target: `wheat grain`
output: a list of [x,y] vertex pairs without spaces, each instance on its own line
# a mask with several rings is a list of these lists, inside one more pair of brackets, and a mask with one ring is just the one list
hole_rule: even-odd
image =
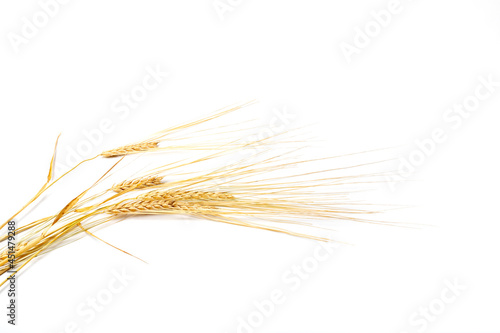
[[154,191],[151,191],[141,195],[137,198],[145,200],[197,200],[232,200],[236,198],[233,195],[226,192],[199,191],[177,190],[171,190],[165,191],[158,190]]
[[120,183],[113,186],[112,189],[113,191],[118,193],[123,191],[135,189],[141,189],[161,184],[164,177],[162,176],[148,176],[146,177],[138,178],[131,180],[124,181]]
[[135,200],[131,201],[128,201],[116,204],[108,208],[105,212],[109,214],[143,214],[159,212],[174,211],[181,211],[189,213],[205,213],[213,211],[215,207],[204,206],[202,202],[177,201],[175,200]]
[[159,142],[144,142],[146,143],[141,143],[137,144],[129,145],[124,146],[110,150],[102,152],[101,155],[102,156],[106,158],[116,157],[121,156],[147,151],[151,149],[158,148],[158,146]]

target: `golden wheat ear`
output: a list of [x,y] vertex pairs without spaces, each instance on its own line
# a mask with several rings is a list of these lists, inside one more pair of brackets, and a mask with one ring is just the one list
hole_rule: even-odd
[[124,191],[128,191],[136,189],[142,189],[162,184],[162,179],[163,181],[164,176],[152,175],[154,176],[147,176],[130,180],[126,180],[114,185],[111,189],[115,192],[119,193]]
[[147,192],[138,196],[138,199],[149,200],[189,200],[212,201],[227,200],[231,200],[235,199],[234,195],[230,193],[225,192],[203,191],[181,190],[156,190]]
[[149,151],[159,147],[158,146],[159,142],[147,142],[138,144],[128,145],[113,149],[102,152],[100,156],[107,158],[123,156],[133,154]]
[[[105,158],[109,158],[147,152],[171,150],[209,150],[227,148],[227,145],[236,145],[236,143],[231,143],[225,142],[219,143],[199,142],[195,144],[176,145],[170,144],[165,147],[160,147],[160,142],[172,140],[173,141],[181,139],[170,139],[171,135],[183,130],[194,127],[218,118],[238,110],[255,103],[255,101],[251,101],[243,104],[228,108],[222,111],[198,120],[190,122],[180,125],[168,128],[153,135],[149,138],[143,141],[126,145],[109,150],[104,151],[99,155]],[[237,144],[240,146],[243,144]]]
[[[157,145],[170,134],[177,132],[183,129],[191,128],[195,126],[223,116],[249,105],[255,103],[255,101],[251,101],[222,111],[198,120],[169,128],[155,134],[150,138],[144,141],[112,149],[105,151],[100,154],[82,161],[54,180],[54,169],[57,147],[61,133],[57,138],[50,165],[47,181],[33,197],[20,209],[2,224],[0,226],[0,230],[4,228],[8,223],[19,215],[23,211],[34,202],[47,190],[60,180],[80,166],[80,165],[95,159],[98,157],[109,158],[125,156],[127,155],[153,151],[173,149],[177,147],[172,147],[161,148]],[[216,148],[213,146],[209,146],[204,149],[211,149]],[[190,147],[182,146],[176,149],[188,148]]]

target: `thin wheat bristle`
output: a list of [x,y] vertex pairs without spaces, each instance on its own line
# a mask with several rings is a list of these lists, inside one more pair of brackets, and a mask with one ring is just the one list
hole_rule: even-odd
[[180,210],[191,213],[205,213],[214,210],[214,207],[203,206],[202,202],[197,202],[195,203],[187,201],[163,200],[136,200],[120,203],[109,207],[105,212],[109,214],[128,214],[141,213],[146,214],[149,212],[153,213],[155,212],[176,211]]
[[102,152],[101,156],[108,158],[122,156],[130,154],[138,153],[144,151],[150,150],[151,149],[158,148],[158,146],[159,142],[145,142],[147,143],[142,143],[138,144],[130,145],[123,146],[118,148]]
[[235,199],[234,195],[226,192],[199,191],[177,190],[170,190],[164,191],[159,190],[155,191],[151,191],[147,193],[143,194],[138,197],[139,199],[148,200],[208,200],[231,200]]
[[124,181],[118,184],[115,184],[112,188],[113,191],[118,193],[123,191],[135,189],[141,189],[161,184],[164,177],[162,176],[148,176],[146,177],[138,178],[131,180]]

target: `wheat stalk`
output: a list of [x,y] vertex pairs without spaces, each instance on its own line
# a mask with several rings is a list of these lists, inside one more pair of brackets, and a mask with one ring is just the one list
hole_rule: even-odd
[[[168,128],[152,136],[144,141],[105,151],[91,158],[86,159],[80,162],[62,175],[55,179],[54,175],[55,155],[57,148],[58,138],[51,161],[47,181],[33,197],[19,210],[2,224],[0,224],[0,230],[4,228],[8,222],[12,220],[25,209],[32,204],[47,190],[71,172],[78,168],[80,165],[100,157],[109,158],[160,149],[158,146],[159,142],[169,139],[170,135],[179,131],[195,127],[218,118],[254,103],[253,101],[224,110],[220,110],[219,112],[197,120]],[[220,149],[224,147],[224,144],[209,145],[203,149]],[[177,147],[177,149],[197,149],[195,144],[191,146],[185,146]],[[176,147],[163,148],[164,150],[173,149]],[[192,134],[187,137],[191,138]]]
[[[37,237],[17,244],[15,250],[15,255],[16,261],[20,259],[27,250],[34,248],[38,244],[39,244],[43,238],[41,235]],[[6,249],[0,253],[0,266],[1,266],[5,265],[8,261],[8,259],[9,249]]]
[[[299,161],[284,159],[285,153],[278,153],[274,150],[267,149],[254,155],[255,161],[244,159],[210,171],[202,166],[191,167],[196,163],[201,163],[233,152],[242,147],[267,143],[267,138],[242,144],[240,139],[216,145],[197,136],[199,144],[189,146],[178,144],[179,140],[194,138],[192,134],[179,138],[171,135],[177,132],[213,119],[232,111],[238,107],[197,121],[165,130],[144,141],[105,151],[95,157],[111,158],[145,152],[157,152],[161,150],[188,149],[212,149],[217,151],[204,156],[172,162],[148,171],[143,177],[122,181],[99,193],[91,195],[86,193],[104,178],[106,174],[93,185],[68,203],[58,214],[41,219],[19,228],[17,232],[25,232],[15,248],[17,267],[21,269],[33,259],[89,234],[111,246],[92,233],[99,226],[104,226],[130,216],[154,214],[183,214],[207,220],[277,232],[322,241],[328,240],[313,233],[313,220],[330,219],[377,223],[357,216],[375,212],[350,206],[353,202],[345,195],[351,192],[319,192],[320,188],[349,184],[361,176],[367,175],[332,177],[325,173],[346,168],[298,172],[294,171],[292,175],[275,175],[271,172],[312,162],[319,163],[331,157]],[[53,157],[47,183],[24,208],[30,204],[63,176],[53,180]],[[8,248],[0,252],[0,276],[8,265]],[[131,194],[136,189],[150,189],[147,193]],[[304,233],[292,230],[293,224],[295,228],[306,228]],[[162,183],[164,176],[159,175],[168,175],[169,182]],[[168,145],[159,148],[159,144],[168,140]],[[275,153],[270,157],[265,156],[267,152]],[[293,153],[299,149],[294,146]],[[6,240],[4,235],[0,241]]]

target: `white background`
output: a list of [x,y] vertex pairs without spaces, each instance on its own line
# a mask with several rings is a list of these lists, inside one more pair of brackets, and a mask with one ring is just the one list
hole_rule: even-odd
[[[418,229],[339,225],[335,228],[356,246],[343,246],[324,262],[293,292],[282,276],[314,254],[317,243],[283,235],[201,221],[130,220],[103,230],[100,236],[148,261],[149,266],[88,238],[41,259],[19,278],[19,324],[15,329],[6,324],[6,289],[0,293],[0,332],[65,332],[66,324],[75,321],[82,332],[238,332],[239,323],[258,311],[254,303],[268,299],[275,288],[286,293],[286,300],[257,326],[239,332],[499,332],[500,271],[498,267],[498,196],[500,163],[498,157],[500,86],[455,128],[443,118],[448,109],[474,95],[482,77],[500,81],[500,2],[489,0],[402,1],[386,26],[380,28],[371,13],[392,8],[389,1],[289,1],[222,0],[231,10],[219,13],[212,0],[198,1],[73,1],[61,5],[45,25],[15,48],[11,38],[22,36],[23,26],[41,11],[40,2],[23,0],[0,3],[0,94],[2,158],[2,188],[0,195],[2,221],[17,209],[43,184],[56,135],[62,132],[59,158],[63,160],[85,137],[82,131],[96,129],[104,118],[111,119],[113,127],[93,149],[92,154],[186,120],[192,120],[226,106],[256,98],[260,102],[238,113],[241,120],[258,117],[266,123],[276,109],[288,108],[297,116],[293,125],[312,123],[314,135],[324,141],[324,156],[397,146],[389,154],[394,170],[419,149],[415,142],[429,139],[436,128],[444,129],[446,136],[404,182],[379,184],[372,201],[412,205],[383,217],[392,220],[431,225]],[[124,269],[135,278],[88,324],[76,313],[78,306],[105,288],[116,271]],[[116,99],[142,82],[148,68],[159,68],[170,75],[122,120],[113,108]],[[52,198],[68,198],[84,189],[86,177],[81,176],[49,193]],[[344,55],[345,42],[355,47],[359,29],[378,28],[351,58]],[[449,303],[440,302],[443,293],[449,296],[447,280],[467,287]],[[37,214],[52,213],[62,206],[48,199],[36,206]],[[438,314],[423,322],[416,312],[431,305]],[[29,216],[23,215],[21,223],[29,223]]]

